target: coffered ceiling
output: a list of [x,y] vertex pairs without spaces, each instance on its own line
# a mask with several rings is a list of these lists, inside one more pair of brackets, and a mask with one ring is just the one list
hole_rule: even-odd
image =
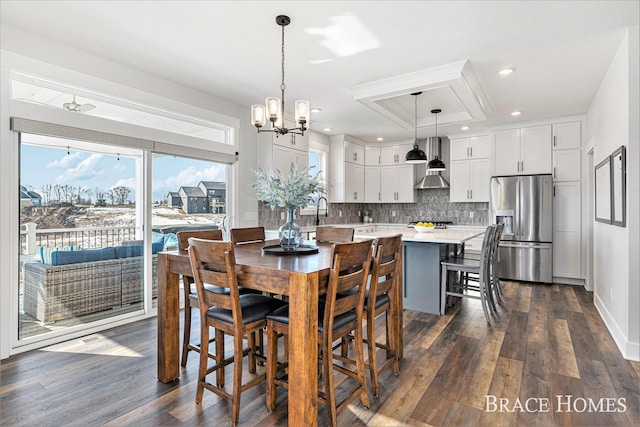
[[[469,133],[487,126],[585,113],[628,26],[639,24],[639,1],[221,1],[1,1],[0,20],[4,28],[18,29],[246,106],[248,121],[250,104],[263,102],[265,97],[279,95],[280,75],[280,29],[275,22],[275,15],[288,14],[292,21],[285,31],[287,100],[307,99],[322,112],[312,114],[311,128],[325,134],[347,133],[369,142],[381,137],[389,141],[413,137],[414,99],[408,94],[422,89],[419,99],[418,137],[434,136],[432,108],[442,108],[438,121],[438,134],[460,133],[463,125],[470,126]],[[58,58],[59,65],[77,67],[72,58]],[[508,67],[516,69],[510,76],[498,76],[498,70]],[[16,42],[1,41],[3,49],[15,49]],[[523,113],[516,118],[509,114],[516,109]]]

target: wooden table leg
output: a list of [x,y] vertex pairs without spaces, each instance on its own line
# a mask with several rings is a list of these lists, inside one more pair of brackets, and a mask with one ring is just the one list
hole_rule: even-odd
[[318,273],[306,274],[290,273],[290,288],[289,303],[290,307],[289,340],[289,353],[288,426],[317,426],[317,398],[318,382],[317,375],[318,351],[317,347],[318,289]]
[[157,320],[158,342],[157,340],[158,353],[158,379],[166,384],[179,378],[179,308],[179,275],[169,271],[169,260],[168,255],[160,253],[158,256],[158,292],[157,305],[158,311]]

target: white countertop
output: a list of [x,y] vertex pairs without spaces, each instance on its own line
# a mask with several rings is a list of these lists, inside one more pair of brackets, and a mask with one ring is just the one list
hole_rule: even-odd
[[435,229],[429,232],[419,233],[408,227],[406,231],[391,230],[387,231],[381,231],[370,233],[360,233],[356,234],[355,238],[373,238],[390,236],[402,233],[402,240],[406,242],[442,243],[461,244],[473,238],[484,234],[484,230],[478,229]]

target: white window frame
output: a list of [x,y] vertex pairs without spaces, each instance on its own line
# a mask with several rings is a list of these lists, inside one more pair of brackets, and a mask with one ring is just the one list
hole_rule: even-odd
[[[310,154],[312,153],[320,155],[319,169],[321,173],[322,178],[328,183],[328,175],[329,153],[324,150],[316,148],[309,148],[308,153]],[[300,215],[316,215],[317,211],[317,205],[315,206],[309,206],[300,209]],[[321,193],[321,196],[327,197],[327,193],[325,188],[325,192]],[[314,169],[310,172],[314,175],[319,172]]]

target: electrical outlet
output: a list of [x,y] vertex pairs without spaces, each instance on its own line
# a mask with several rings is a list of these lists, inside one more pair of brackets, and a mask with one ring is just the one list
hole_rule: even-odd
[[285,220],[285,212],[281,212],[280,216],[281,220]]
[[393,217],[394,217],[398,214],[397,213],[395,210],[391,212],[392,216]]
[[339,211],[339,217],[342,217],[342,211]]
[[472,218],[474,218],[474,212],[472,211],[469,212],[469,217]]

